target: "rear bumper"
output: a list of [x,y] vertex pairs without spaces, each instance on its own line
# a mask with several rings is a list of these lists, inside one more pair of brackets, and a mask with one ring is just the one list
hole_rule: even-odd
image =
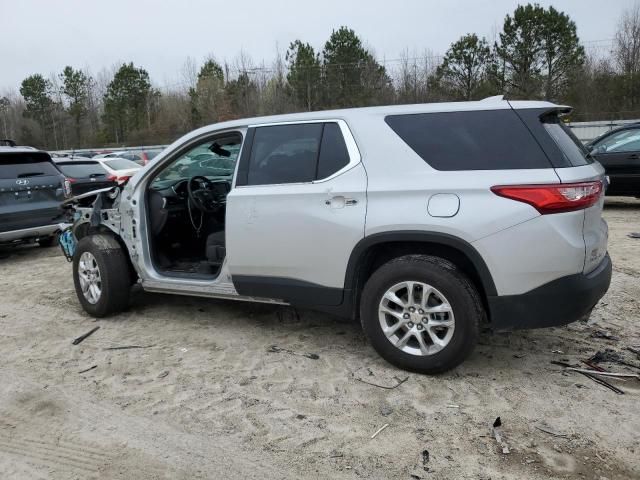
[[55,224],[51,225],[48,225],[4,232],[0,232],[0,244],[17,242],[17,241],[50,236],[60,229],[59,224]]
[[609,288],[612,274],[612,264],[608,253],[595,270],[586,275],[578,274],[563,277],[550,282],[523,294],[518,295],[498,296],[488,297],[492,329],[499,330],[528,329],[564,325],[575,321],[587,315]]

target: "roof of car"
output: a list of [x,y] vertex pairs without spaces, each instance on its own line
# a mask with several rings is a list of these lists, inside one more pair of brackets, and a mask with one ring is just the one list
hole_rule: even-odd
[[8,147],[10,146],[0,146],[0,153],[32,153],[36,152],[45,153],[48,155],[48,153],[44,151],[36,149],[32,147],[24,146]]
[[325,120],[350,120],[370,116],[380,116],[427,113],[511,109],[556,108],[562,110],[570,110],[570,107],[551,103],[546,101],[525,101],[521,100],[511,101],[505,100],[502,95],[498,95],[477,101],[447,102],[352,108],[344,109],[294,113],[239,119],[227,121],[202,127],[185,135],[172,144],[172,147],[189,139],[214,131],[260,125],[293,122],[299,122]]

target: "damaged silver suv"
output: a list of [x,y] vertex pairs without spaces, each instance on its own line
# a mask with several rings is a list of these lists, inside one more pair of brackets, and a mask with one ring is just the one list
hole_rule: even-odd
[[92,206],[71,208],[76,222],[61,243],[73,261],[73,276],[79,301],[89,314],[100,317],[126,309],[132,284],[138,282],[148,291],[293,305],[359,319],[372,345],[386,360],[401,368],[424,373],[440,373],[460,363],[473,349],[482,323],[499,330],[565,325],[587,315],[609,287],[612,266],[607,252],[607,226],[601,217],[605,175],[559,118],[571,109],[545,102],[509,101],[494,97],[482,101],[368,108],[306,113],[230,121],[198,129],[172,144],[121,188],[100,192]]

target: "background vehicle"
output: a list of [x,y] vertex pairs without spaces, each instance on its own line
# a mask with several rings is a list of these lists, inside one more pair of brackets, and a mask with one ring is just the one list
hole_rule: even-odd
[[587,144],[587,148],[595,159],[601,163],[610,179],[610,184],[607,190],[607,195],[633,196],[640,197],[640,123],[632,123],[608,132]]
[[58,225],[63,219],[63,212],[59,204],[70,194],[70,188],[61,174],[54,165],[48,153],[27,147],[0,146],[0,244],[11,244],[23,242],[36,241],[42,246],[50,246],[55,239],[55,234],[58,230]]
[[71,184],[71,191],[72,195],[79,195],[94,190],[111,187],[117,185],[117,175],[108,172],[102,165],[102,163],[96,160],[69,160],[65,159],[61,160],[54,160],[57,167]]
[[125,185],[119,198],[109,201],[102,197],[101,226],[87,224],[89,209],[82,209],[73,231],[78,240],[73,271],[77,295],[85,311],[99,317],[126,308],[131,282],[138,277],[144,290],[286,304],[358,318],[377,353],[396,366],[425,373],[441,372],[459,364],[473,350],[481,323],[488,321],[493,329],[534,328],[570,323],[588,314],[609,287],[612,267],[607,252],[607,226],[602,218],[604,169],[590,158],[559,117],[571,109],[546,102],[505,101],[494,97],[483,101],[400,106],[305,113],[230,121],[198,130],[173,143],[161,157]]
[[141,166],[136,163],[126,159],[117,157],[110,157],[108,158],[97,159],[99,163],[117,183],[121,183],[128,179],[140,170]]

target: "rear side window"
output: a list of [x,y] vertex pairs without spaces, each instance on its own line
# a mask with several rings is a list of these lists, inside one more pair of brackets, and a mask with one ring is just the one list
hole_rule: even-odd
[[563,156],[568,163],[573,166],[578,166],[585,165],[592,162],[588,156],[588,152],[580,141],[571,130],[568,126],[566,126],[555,114],[544,116],[541,120],[545,129],[557,145]]
[[259,127],[255,130],[248,163],[247,184],[252,185],[299,183],[306,183],[329,177],[349,164],[349,154],[339,125],[333,122],[322,123],[293,124]]
[[4,153],[0,154],[0,179],[13,179],[55,175],[60,176],[60,172],[55,167],[47,154],[37,152],[32,153]]
[[327,123],[324,127],[318,163],[316,179],[322,179],[330,176],[349,164],[349,154],[340,128],[337,123]]
[[107,175],[107,171],[97,162],[75,162],[71,163],[60,163],[57,165],[60,171],[66,176],[72,178],[89,178]]
[[385,121],[422,159],[435,169],[447,171],[466,170],[519,169],[550,168],[550,163],[536,141],[516,114],[510,110],[501,110],[435,113],[386,116]]

